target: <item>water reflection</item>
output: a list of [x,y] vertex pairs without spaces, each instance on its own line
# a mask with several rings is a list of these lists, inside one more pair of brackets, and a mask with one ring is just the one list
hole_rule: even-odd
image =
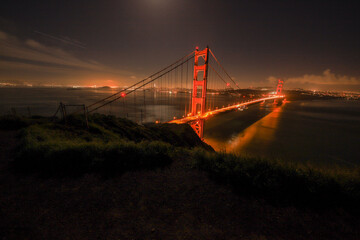
[[[324,167],[333,166],[347,167],[352,168],[360,165],[359,137],[360,133],[360,102],[352,101],[335,100],[331,101],[321,100],[323,101],[295,101],[276,108],[270,113],[270,107],[265,115],[260,115],[262,106],[247,110],[236,115],[217,116],[205,123],[205,141],[217,150],[231,152],[241,155],[247,155],[294,162],[299,162]],[[250,124],[241,124],[246,122]],[[266,106],[262,109],[266,110]]]
[[[243,131],[239,133],[233,135],[226,141],[220,141],[214,138],[205,138],[205,141],[212,146],[215,150],[222,151],[237,153],[237,154],[245,152],[248,154],[265,152],[268,148],[274,137],[277,128],[279,123],[279,118],[282,111],[282,106],[273,108],[273,111],[250,126]],[[263,106],[261,106],[260,109],[261,111]]]
[[241,133],[237,136],[234,137],[229,141],[228,150],[230,152],[240,153],[244,151],[251,152],[265,152],[268,148],[270,143],[274,138],[275,133],[279,123],[279,117],[282,111],[282,107],[276,107],[274,111],[246,129],[243,133]]

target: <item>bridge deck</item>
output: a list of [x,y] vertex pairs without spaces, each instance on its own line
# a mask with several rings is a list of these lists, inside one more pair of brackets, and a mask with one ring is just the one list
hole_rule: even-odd
[[205,119],[209,117],[217,114],[223,112],[229,111],[240,107],[244,107],[248,105],[254,104],[260,102],[268,100],[272,100],[284,98],[285,96],[283,95],[279,95],[281,96],[274,96],[258,99],[242,103],[237,104],[222,108],[210,111],[208,111],[205,113],[201,115],[189,116],[179,119],[175,119],[171,121],[168,122],[171,123],[178,123],[176,124],[186,123],[198,120],[199,119]]

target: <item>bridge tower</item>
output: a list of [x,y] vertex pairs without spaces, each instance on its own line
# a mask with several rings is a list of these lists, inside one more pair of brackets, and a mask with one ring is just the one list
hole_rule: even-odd
[[[209,48],[207,47],[199,52],[198,48],[197,46],[195,51],[194,70],[193,86],[192,97],[192,104],[191,115],[194,116],[199,115],[199,116],[203,115],[206,111],[205,106],[206,108],[206,96],[207,86],[208,70],[208,66]],[[204,119],[199,119],[189,124],[192,125],[191,126],[200,138],[203,139]],[[199,58],[205,62],[203,64],[199,65]],[[202,80],[198,78],[199,75],[202,76]]]
[[282,79],[278,79],[278,83],[276,93],[276,95],[281,95],[283,87],[283,85],[284,81]]
[[[276,91],[276,95],[281,95],[283,87],[283,85],[284,81],[282,79],[278,79],[278,82]],[[274,104],[281,104],[282,102],[282,100],[274,99]]]

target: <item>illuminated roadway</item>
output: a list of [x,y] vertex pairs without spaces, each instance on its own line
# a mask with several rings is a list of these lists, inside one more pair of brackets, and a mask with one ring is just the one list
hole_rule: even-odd
[[286,97],[283,95],[274,95],[274,96],[263,98],[258,99],[246,102],[233,105],[210,111],[208,111],[205,113],[201,115],[189,116],[179,119],[175,119],[171,121],[168,122],[171,123],[178,123],[176,124],[186,123],[198,120],[199,119],[205,119],[211,116],[215,115],[219,113],[229,111],[238,108],[245,107],[248,105],[249,105],[265,101],[270,100],[280,99]]

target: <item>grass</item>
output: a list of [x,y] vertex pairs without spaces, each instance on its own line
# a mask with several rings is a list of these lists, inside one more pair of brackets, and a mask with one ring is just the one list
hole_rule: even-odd
[[25,130],[34,135],[38,136],[41,142],[42,137],[46,141],[56,139],[69,139],[79,141],[85,141],[89,142],[98,140],[106,142],[113,141],[117,141],[121,139],[137,142],[146,141],[161,141],[166,142],[174,146],[190,148],[197,147],[205,148],[209,150],[213,150],[210,146],[201,141],[196,135],[190,126],[186,124],[149,124],[140,125],[130,120],[109,115],[97,114],[93,114],[89,116],[89,128],[85,128],[85,122],[82,115],[70,115],[67,119],[67,125],[57,119],[53,122],[51,118],[36,116],[30,117],[26,117],[10,115],[0,116],[0,130]]
[[[172,155],[177,147],[189,149],[193,146],[201,147],[205,149],[212,150],[210,146],[202,142],[188,125],[166,124],[157,124],[139,125],[129,120],[98,114],[89,116],[89,128],[85,128],[83,119],[79,116],[72,116],[68,118],[67,124],[56,122],[52,122],[48,119],[39,122],[24,118],[18,119],[28,124],[23,124],[20,133],[21,144],[18,149],[14,165],[15,169],[24,172],[36,172],[47,176],[62,175],[79,175],[91,172],[98,172],[105,175],[120,174],[126,171],[145,169],[152,169],[169,165],[172,161]],[[192,142],[187,140],[192,138]]]
[[123,141],[116,142],[104,143],[97,143],[93,142],[89,143],[57,142],[45,143],[31,142],[27,142],[18,153],[15,163],[17,168],[24,171],[33,171],[50,176],[59,175],[77,175],[92,172],[97,172],[108,175],[121,174],[127,171],[143,169],[151,169],[165,166],[171,163],[171,159],[170,155],[172,147],[168,144],[161,142],[144,142],[138,143]]
[[360,177],[358,169],[350,172],[345,171],[340,171],[336,172],[332,171],[316,169],[293,164],[293,165],[278,161],[273,161],[262,159],[241,157],[230,154],[220,153],[212,153],[201,150],[195,150],[193,153],[193,167],[207,172],[211,178],[220,183],[230,185],[238,194],[246,194],[258,196],[277,204],[294,204],[298,206],[311,206],[318,209],[325,208],[343,208],[360,213],[359,209],[357,206],[360,200]]
[[10,115],[5,115],[0,117],[0,130],[15,130],[20,129],[26,127],[30,125],[29,120],[25,119],[21,117]]
[[21,141],[14,164],[17,170],[28,172],[36,172],[50,176],[60,175],[79,175],[91,172],[96,172],[108,176],[134,170],[162,168],[169,165],[175,159],[188,159],[193,167],[208,173],[210,178],[220,183],[229,185],[239,194],[246,194],[260,197],[277,204],[294,204],[298,206],[310,206],[318,208],[344,208],[360,213],[357,206],[360,199],[360,169],[349,171],[343,170],[319,169],[314,167],[250,157],[241,157],[231,154],[215,153],[210,146],[202,142],[188,125],[164,124],[154,124],[140,125],[128,120],[104,115],[94,114],[89,117],[89,128],[85,128],[82,120],[78,115],[68,119],[68,124],[56,123],[51,122],[47,119],[16,119],[14,124],[8,121],[9,126],[22,126],[20,137]]

